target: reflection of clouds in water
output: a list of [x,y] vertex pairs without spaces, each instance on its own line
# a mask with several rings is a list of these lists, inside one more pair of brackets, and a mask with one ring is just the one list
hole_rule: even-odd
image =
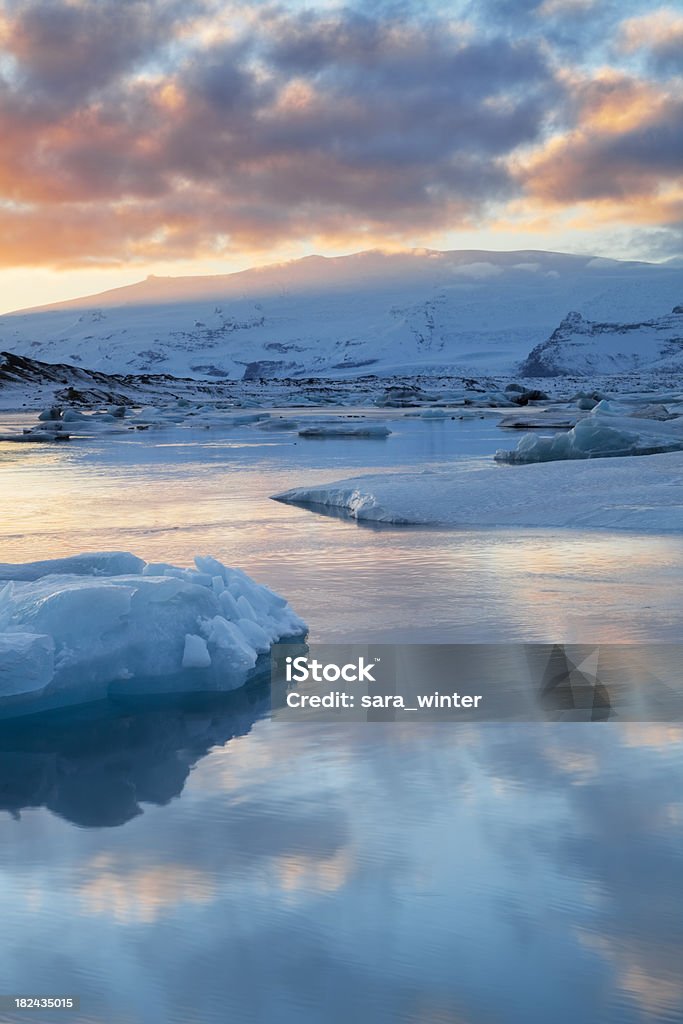
[[[512,624],[511,636],[528,636],[552,642],[618,644],[633,641],[634,637],[655,638],[669,636],[676,642],[680,631],[678,611],[670,599],[670,587],[681,589],[675,574],[673,550],[680,550],[680,539],[668,537],[611,534],[606,532],[579,534],[569,530],[553,533],[522,530],[506,542],[471,548],[480,565],[506,581],[499,597],[506,621]],[[632,622],[625,625],[623,610],[625,600],[631,610]]]
[[85,881],[77,887],[81,913],[110,916],[116,921],[124,924],[137,923],[150,923],[183,903],[208,903],[215,897],[215,887],[205,874],[182,865],[162,864],[131,871],[120,868],[115,859],[106,854],[101,854],[85,867]]
[[277,864],[280,889],[287,893],[299,894],[334,892],[341,889],[350,879],[354,860],[351,849],[344,849],[329,857],[316,857],[303,855],[282,857]]
[[625,746],[640,748],[649,748],[658,749],[666,752],[679,745],[683,745],[683,726],[664,723],[624,723],[622,729],[623,742]]
[[545,756],[561,773],[566,774],[573,784],[581,784],[595,777],[598,771],[598,760],[594,752],[563,749],[561,745],[557,745],[550,743],[545,748]]
[[[114,1010],[108,1020],[159,1020],[158,992],[165,992],[164,1020],[219,1019],[290,1022],[433,1022],[571,1024],[583,1019],[620,1024],[642,1011],[655,1020],[676,1018],[683,910],[679,871],[682,830],[680,729],[628,725],[340,726],[316,727],[258,722],[251,732],[196,762],[180,800],[150,808],[120,829],[76,830],[58,818],[30,810],[20,824],[7,819],[0,829],[0,861],[9,880],[7,925],[15,942],[0,975],[29,987],[37,969],[46,983],[78,975],[89,1004],[97,1013],[105,994]],[[62,938],[59,915],[68,908],[72,925]]]
[[[653,1019],[678,1020],[683,1004],[680,965],[683,942],[683,893],[680,886],[683,815],[679,815],[681,783],[680,729],[631,725],[596,735],[591,729],[554,730],[552,747],[546,743],[534,751],[527,749],[527,756],[546,763],[552,772],[545,779],[539,770],[537,782],[540,788],[557,787],[556,771],[566,772],[571,786],[560,789],[568,808],[562,828],[553,835],[539,834],[531,843],[537,858],[551,861],[560,874],[586,882],[599,897],[573,909],[575,930],[580,943],[610,965],[622,1000],[633,1001]],[[503,849],[517,830],[507,822],[498,823],[496,840]],[[590,766],[577,787],[573,767],[578,764]]]
[[676,1020],[683,1003],[683,982],[680,977],[680,945],[670,949],[659,947],[652,951],[642,944],[619,936],[604,937],[579,931],[577,935],[579,942],[605,960],[614,969],[616,984],[627,999],[631,999],[649,1019],[662,1020]]

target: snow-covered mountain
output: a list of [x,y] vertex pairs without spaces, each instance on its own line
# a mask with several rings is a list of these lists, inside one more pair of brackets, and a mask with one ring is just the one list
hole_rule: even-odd
[[645,369],[683,371],[683,306],[676,306],[669,314],[634,323],[609,323],[589,321],[578,312],[572,312],[564,319],[548,340],[535,347],[521,366],[521,373],[528,376],[592,375]]
[[593,321],[628,323],[651,320],[683,299],[683,268],[536,251],[498,252],[417,250],[394,255],[373,251],[340,258],[313,257],[218,277],[155,278],[86,298],[0,316],[0,349],[49,362],[69,363],[108,373],[160,373],[218,379],[291,376],[381,374],[442,371],[479,374],[513,372],[535,347],[546,341],[570,309]]

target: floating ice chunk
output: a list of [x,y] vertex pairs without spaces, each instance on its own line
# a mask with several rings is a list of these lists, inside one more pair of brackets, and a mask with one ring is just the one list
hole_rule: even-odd
[[295,430],[299,428],[299,421],[293,419],[282,417],[271,417],[255,424],[258,429],[266,431],[284,431]]
[[247,414],[242,414],[224,418],[223,421],[226,425],[235,427],[238,426],[248,425],[257,423],[261,421],[266,421],[270,419],[270,415],[267,413],[251,413]]
[[578,421],[571,430],[548,437],[540,437],[530,434],[523,435],[514,451],[498,450],[495,454],[496,461],[516,464],[552,461],[557,460],[656,454],[683,449],[683,420],[651,420],[641,417],[623,415],[622,411],[603,399],[590,413]]
[[513,408],[521,403],[518,401],[513,401],[508,394],[498,391],[489,391],[487,392],[470,392],[465,399],[465,404],[476,407]]
[[451,415],[451,411],[443,408],[435,408],[433,407],[422,410],[419,415],[421,419],[444,419]]
[[385,424],[367,420],[339,420],[331,419],[311,423],[299,428],[298,435],[302,437],[320,438],[325,437],[346,437],[383,438],[390,435],[391,431]]
[[529,414],[528,407],[520,411],[502,416],[498,423],[499,427],[509,429],[572,429],[583,415],[581,411],[573,412],[569,410],[547,409],[539,411],[535,409]]
[[191,673],[186,685],[230,690],[242,685],[259,658],[279,639],[304,636],[307,627],[282,598],[237,569],[230,568],[211,558],[197,558],[195,568],[183,568],[162,563],[148,564],[126,553],[106,553],[2,568],[9,581],[0,590],[0,698],[38,695],[57,704],[105,696],[109,685],[121,680],[137,681],[143,689],[153,680],[173,679],[175,689],[183,686],[183,673]]

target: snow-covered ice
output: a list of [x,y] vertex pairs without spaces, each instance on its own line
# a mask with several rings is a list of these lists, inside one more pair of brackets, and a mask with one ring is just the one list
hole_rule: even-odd
[[683,530],[683,453],[676,452],[649,456],[577,461],[560,461],[533,465],[499,466],[491,463],[461,464],[419,472],[391,472],[368,475],[315,486],[294,488],[273,496],[276,500],[333,513],[340,511],[357,520],[375,523],[428,525],[458,527],[536,527],[605,528],[654,532]]
[[148,564],[128,553],[110,552],[21,565],[0,565],[0,578],[8,580],[0,590],[0,699],[0,713],[8,700],[40,695],[58,704],[104,696],[110,683],[129,681],[134,693],[136,680],[143,689],[153,681],[174,679],[173,689],[183,688],[183,671],[198,670],[199,674],[185,681],[190,688],[233,689],[243,684],[259,659],[280,638],[304,636],[307,628],[283,598],[235,568],[229,568],[211,557],[196,557],[195,568],[182,568],[162,563]]

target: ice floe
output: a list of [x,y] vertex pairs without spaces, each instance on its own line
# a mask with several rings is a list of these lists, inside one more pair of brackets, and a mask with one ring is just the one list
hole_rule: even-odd
[[22,565],[0,565],[0,628],[0,713],[21,699],[39,694],[57,704],[102,697],[111,685],[126,683],[131,689],[164,686],[230,690],[242,685],[271,645],[282,638],[304,636],[307,627],[283,598],[238,570],[209,557],[196,557],[194,568],[182,568],[163,563],[149,564],[125,552],[111,552]]
[[317,485],[297,488],[272,496],[277,500],[331,514],[344,514],[360,522],[468,527],[556,527],[661,531],[683,530],[683,452],[649,456],[577,461],[560,461],[535,465],[501,466],[490,463],[473,465],[461,463],[435,470],[375,474]]

